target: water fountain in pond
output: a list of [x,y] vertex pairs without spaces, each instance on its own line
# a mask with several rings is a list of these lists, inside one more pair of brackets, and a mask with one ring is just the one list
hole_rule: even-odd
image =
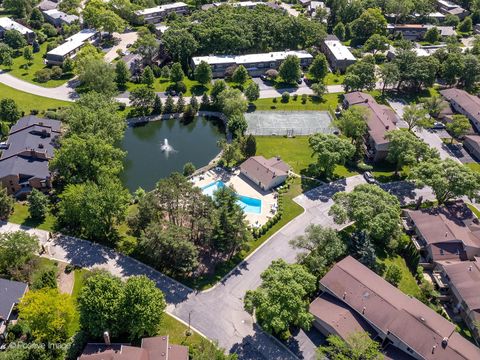
[[161,145],[161,151],[167,154],[168,156],[168,153],[175,151],[173,147],[168,143],[168,139],[165,138],[164,141],[163,145]]

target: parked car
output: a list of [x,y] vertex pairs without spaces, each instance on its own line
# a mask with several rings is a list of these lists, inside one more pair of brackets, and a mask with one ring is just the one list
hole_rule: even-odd
[[377,184],[378,182],[374,177],[372,173],[368,171],[362,174],[367,182],[367,183],[372,184]]
[[441,122],[435,122],[432,127],[432,129],[435,129],[442,130],[446,128],[445,124]]
[[177,95],[177,91],[176,91],[173,89],[169,89],[167,90],[166,90],[165,94],[168,95],[175,96]]
[[260,79],[263,81],[268,81],[268,77],[264,74],[262,74],[261,76],[260,74]]

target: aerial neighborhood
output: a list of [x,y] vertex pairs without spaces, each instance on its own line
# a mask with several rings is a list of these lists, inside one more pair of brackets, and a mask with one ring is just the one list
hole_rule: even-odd
[[478,360],[480,351],[480,1],[416,0],[268,0],[264,1],[72,0],[0,0],[0,360],[326,360]]

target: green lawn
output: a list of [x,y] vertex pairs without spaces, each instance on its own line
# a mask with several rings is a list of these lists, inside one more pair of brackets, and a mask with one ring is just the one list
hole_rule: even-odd
[[[193,80],[188,79],[190,78],[185,77],[182,81],[184,82],[187,88],[187,92],[183,96],[190,96],[193,94],[199,96],[206,92],[209,92],[211,88],[211,84],[203,85],[198,82],[199,81]],[[165,92],[169,86],[175,84],[167,79],[160,78],[155,80],[154,85],[154,92]],[[137,88],[144,86],[144,84],[140,84],[129,82],[127,85],[127,92]]]
[[329,72],[325,78],[324,80],[326,85],[342,85],[345,77],[345,75],[341,74],[337,74],[330,72]]
[[[183,345],[188,346],[194,346],[200,343],[203,337],[197,333],[193,331],[190,336],[186,336],[186,334],[188,327],[173,317],[166,313],[165,312],[160,326],[159,335],[169,335],[169,339],[171,344]],[[193,313],[192,316],[196,316]]]
[[468,204],[466,204],[469,209],[474,213],[476,217],[480,219],[480,210],[476,209],[478,208],[476,207],[472,204],[466,203]]
[[48,82],[42,83],[35,81],[35,73],[40,70],[46,68],[43,57],[46,52],[48,42],[44,42],[44,43],[40,45],[40,51],[33,54],[34,59],[33,60],[28,68],[22,68],[27,62],[23,56],[23,50],[20,50],[20,55],[13,59],[13,64],[11,68],[8,68],[4,66],[1,66],[2,69],[8,71],[10,75],[14,76],[25,81],[41,86],[46,87],[55,87],[59,86],[63,84],[68,80],[73,77],[73,74],[68,74],[64,75],[61,79],[55,80],[49,80]]
[[302,95],[297,96],[299,97],[295,101],[292,95],[288,103],[281,102],[281,96],[274,98],[257,99],[253,104],[256,110],[280,110],[284,111],[307,110],[318,110],[335,111],[335,109],[340,102],[341,94],[335,93],[330,94],[325,94],[322,100],[310,95],[305,103],[302,103]]
[[61,107],[69,106],[71,103],[69,102],[42,97],[20,91],[0,83],[0,99],[6,98],[10,98],[14,100],[18,106],[20,111],[22,111],[26,114],[29,114],[31,110],[44,111],[50,109],[55,109]]
[[28,205],[26,203],[16,202],[14,206],[14,211],[8,220],[10,222],[30,227],[38,228],[44,230],[53,231],[55,222],[55,218],[52,214],[48,213],[45,219],[42,221],[30,218],[30,214],[28,209]]
[[72,296],[75,300],[77,299],[84,284],[85,279],[85,275],[89,272],[85,269],[77,269],[75,270],[74,271],[74,286],[72,292]]
[[401,268],[402,272],[402,278],[398,287],[401,291],[407,294],[415,297],[420,294],[420,290],[418,285],[414,277],[410,271],[406,263],[404,258],[399,255],[393,256],[381,259],[378,256],[378,262],[386,266],[387,267],[393,264],[395,264]]
[[473,163],[467,163],[466,166],[473,170],[477,172],[480,172],[480,163],[476,163],[477,162]]

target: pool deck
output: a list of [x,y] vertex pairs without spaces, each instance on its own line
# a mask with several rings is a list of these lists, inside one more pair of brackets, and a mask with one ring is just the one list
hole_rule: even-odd
[[267,222],[275,214],[272,210],[272,207],[277,205],[277,200],[275,197],[275,191],[270,191],[266,192],[262,190],[243,176],[239,174],[239,169],[234,173],[230,173],[224,170],[220,170],[212,169],[202,174],[194,176],[192,180],[195,186],[202,188],[216,181],[221,181],[228,186],[232,186],[237,194],[254,198],[259,199],[262,201],[261,214],[249,213],[245,213],[247,221],[254,226],[261,226]]

